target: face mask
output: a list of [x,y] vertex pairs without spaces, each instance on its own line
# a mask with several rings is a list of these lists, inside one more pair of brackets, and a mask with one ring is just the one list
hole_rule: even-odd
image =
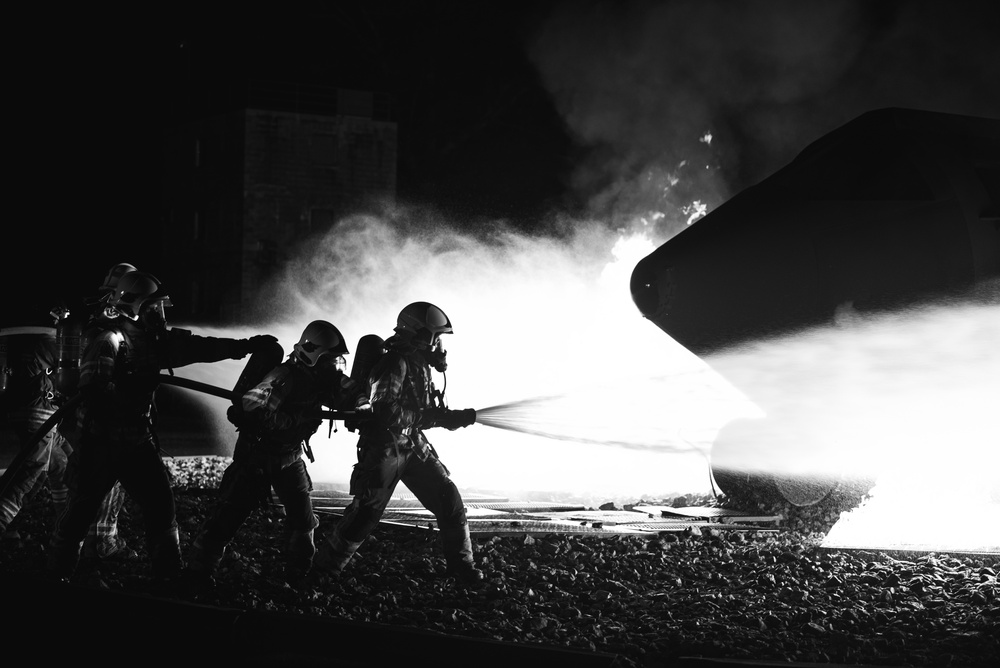
[[446,359],[447,353],[443,346],[442,340],[438,336],[432,344],[430,349],[426,354],[427,360],[431,367],[440,372],[445,372],[447,368],[447,363]]
[[314,368],[318,371],[330,371],[335,370],[346,375],[347,367],[346,359],[342,356],[335,356],[331,354],[324,354],[319,357]]
[[148,330],[155,330],[166,329],[166,308],[171,305],[170,300],[162,299],[143,307],[140,319],[144,327]]

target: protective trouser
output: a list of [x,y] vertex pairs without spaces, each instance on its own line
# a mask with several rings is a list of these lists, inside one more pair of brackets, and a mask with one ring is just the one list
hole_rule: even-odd
[[116,482],[102,502],[96,520],[91,524],[84,542],[83,550],[86,557],[102,559],[112,556],[119,549],[118,534],[118,516],[125,500],[125,495],[120,482]]
[[[31,445],[17,470],[11,472],[9,482],[0,502],[0,533],[4,533],[20,512],[24,505],[45,482],[49,486],[55,518],[62,510],[69,494],[64,481],[68,446],[62,436],[54,428]],[[23,448],[34,437],[41,426],[55,411],[44,408],[33,407],[17,412],[12,418],[15,432]]]
[[272,486],[284,508],[286,535],[285,557],[289,566],[304,571],[309,569],[316,550],[313,535],[319,523],[313,511],[310,495],[312,483],[302,457],[289,458],[252,456],[236,460],[227,468],[220,486],[220,501],[202,525],[193,542],[189,568],[213,573],[221,562],[226,549],[250,515],[262,505],[261,500],[268,497]]
[[[57,429],[53,429],[35,442],[18,471],[12,473],[12,478],[5,494],[0,500],[0,534],[8,527],[20,512],[24,505],[44,483],[48,486],[53,510],[53,525],[57,522],[67,503],[69,490],[65,480],[68,459],[73,449]],[[103,501],[97,520],[91,525],[85,545],[92,549],[91,557],[104,558],[117,539],[117,519],[125,498],[120,486],[117,482]],[[15,430],[22,444],[27,443],[36,435],[38,429],[55,411],[41,408],[32,408],[19,414]]]
[[459,525],[438,526],[443,550],[449,570],[457,569],[463,564],[472,564],[474,559],[470,533],[467,521]]
[[57,577],[71,577],[79,560],[81,545],[106,496],[117,481],[139,507],[143,518],[147,549],[155,577],[171,579],[179,575],[182,563],[173,494],[168,473],[151,438],[140,442],[104,441],[88,436],[70,456],[67,477],[70,493],[66,508],[59,520],[51,544],[49,567]]
[[333,575],[340,575],[364,541],[350,541],[343,538],[336,527],[321,545],[314,559],[314,566],[318,572]]
[[343,516],[320,549],[316,566],[330,565],[335,572],[343,569],[361,544],[379,523],[398,483],[402,482],[437,520],[445,556],[449,565],[473,562],[472,544],[469,538],[465,507],[457,488],[440,460],[432,454],[421,460],[413,450],[398,450],[394,447],[362,441],[359,445],[361,455],[352,475],[351,484],[352,501],[346,509]]

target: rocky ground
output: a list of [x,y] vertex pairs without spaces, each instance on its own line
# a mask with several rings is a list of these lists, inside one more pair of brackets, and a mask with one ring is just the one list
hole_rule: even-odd
[[[570,535],[474,536],[476,555],[487,581],[470,589],[442,576],[443,563],[434,533],[385,526],[366,542],[344,579],[321,586],[285,582],[280,573],[280,509],[256,514],[238,537],[224,563],[215,590],[199,600],[203,604],[432,630],[459,636],[546,645],[616,655],[616,666],[666,667],[685,657],[900,666],[993,667],[1000,661],[1000,598],[997,585],[1000,556],[990,555],[832,551],[818,545],[839,514],[860,502],[857,493],[840,491],[822,503],[805,508],[777,505],[763,510],[785,514],[779,532],[703,532],[699,535],[665,534],[657,537]],[[184,548],[212,502],[226,460],[212,457],[168,460],[174,479]],[[19,519],[20,545],[6,540],[0,558],[3,573],[41,577],[51,516],[42,490]],[[104,577],[111,590],[144,591],[149,585],[148,564],[140,551],[139,557],[105,563]],[[137,548],[139,511],[128,502],[120,524],[124,538]],[[327,530],[336,517],[324,515],[319,532]],[[696,503],[718,500],[684,499]]]

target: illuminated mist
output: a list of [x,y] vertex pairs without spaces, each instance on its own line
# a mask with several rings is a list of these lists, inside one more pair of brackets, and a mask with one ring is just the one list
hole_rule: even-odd
[[[447,394],[452,408],[517,405],[491,415],[501,429],[478,424],[453,433],[435,429],[430,436],[459,487],[514,495],[528,490],[568,496],[654,498],[674,493],[712,491],[706,453],[722,426],[743,418],[781,419],[794,440],[779,445],[797,452],[839,453],[812,458],[773,456],[775,441],[745,442],[746,466],[780,472],[803,467],[879,478],[866,512],[884,506],[886,514],[863,530],[870,535],[940,511],[947,518],[916,522],[931,533],[985,516],[984,504],[996,502],[997,414],[1000,327],[997,301],[935,306],[877,318],[844,318],[836,325],[699,360],[641,317],[629,298],[628,279],[636,261],[734,194],[787,163],[805,144],[867,110],[894,105],[992,117],[996,106],[979,83],[995,79],[996,58],[963,59],[963,67],[927,66],[926,53],[950,52],[955,44],[988,42],[988,22],[967,22],[962,11],[935,11],[932,31],[915,30],[928,19],[921,3],[903,5],[880,30],[868,28],[866,2],[830,4],[638,3],[611,12],[600,6],[557,5],[527,45],[527,53],[581,152],[569,186],[597,223],[568,221],[569,233],[525,237],[502,229],[470,235],[468,224],[414,225],[403,211],[343,220],[294,260],[276,294],[274,319],[226,332],[193,327],[199,333],[244,336],[265,331],[277,336],[287,352],[313,317],[333,320],[352,344],[365,334],[389,335],[400,307],[418,299],[438,304],[452,319]],[[354,461],[355,436],[342,428],[327,441],[324,426],[314,439],[314,478],[345,485]],[[181,368],[177,374],[231,388],[243,362]],[[226,440],[234,440],[222,400],[205,397]],[[996,543],[994,520],[961,530]]]
[[[643,318],[630,300],[628,282],[634,263],[654,249],[651,241],[580,223],[570,236],[528,237],[499,229],[484,240],[441,226],[416,232],[387,219],[360,216],[342,221],[290,267],[278,298],[285,314],[276,320],[236,331],[195,328],[201,334],[228,336],[272,333],[288,353],[309,320],[324,317],[339,327],[352,348],[363,334],[390,335],[400,308],[413,301],[429,301],[441,307],[452,320],[456,333],[445,338],[449,361],[446,395],[451,408],[482,408],[543,397],[551,398],[523,405],[516,418],[518,427],[534,434],[476,425],[453,432],[437,429],[428,434],[461,489],[513,495],[529,492],[607,500],[600,497],[661,498],[670,494],[712,491],[706,453],[718,429],[728,420],[757,410],[708,366]],[[346,485],[355,459],[356,436],[342,427],[328,440],[325,424],[311,442],[317,459],[309,469],[315,480]],[[231,389],[244,362],[178,368],[177,375]],[[205,396],[228,440],[233,438],[232,426],[224,421],[225,401]]]
[[[336,323],[352,347],[363,334],[389,335],[400,307],[422,299],[443,307],[457,332],[445,338],[450,364],[445,389],[452,408],[504,408],[484,412],[484,423],[454,432],[432,430],[430,438],[463,491],[601,502],[610,498],[664,498],[674,494],[712,492],[708,452],[719,430],[731,421],[745,418],[779,420],[766,442],[744,442],[745,467],[773,473],[814,473],[878,479],[860,520],[840,522],[830,534],[831,545],[871,545],[873,540],[917,547],[956,533],[967,549],[997,549],[1000,453],[997,401],[1000,389],[1000,303],[995,299],[931,305],[874,317],[845,311],[829,326],[757,343],[700,360],[639,315],[627,292],[631,269],[655,247],[641,232],[627,235],[582,223],[567,237],[526,236],[500,230],[485,240],[442,226],[417,232],[387,218],[361,216],[343,221],[291,266],[278,293],[284,316],[233,332],[196,328],[199,333],[232,336],[274,333],[288,353],[309,320],[322,317]],[[326,423],[311,441],[317,459],[309,468],[315,480],[346,487],[355,457],[356,436],[342,427],[328,439]],[[244,364],[239,362],[183,367],[176,374],[230,389]],[[222,400],[202,396],[217,417],[221,439],[235,440]]]
[[762,342],[708,360],[713,367],[767,410],[781,428],[767,431],[767,442],[745,441],[745,468],[779,473],[808,472],[876,481],[869,498],[861,507],[844,516],[825,539],[828,547],[874,547],[921,550],[1000,551],[1000,340],[1000,285],[985,286],[979,297],[949,304],[937,303],[879,316],[863,316],[845,311],[833,325],[789,337]]

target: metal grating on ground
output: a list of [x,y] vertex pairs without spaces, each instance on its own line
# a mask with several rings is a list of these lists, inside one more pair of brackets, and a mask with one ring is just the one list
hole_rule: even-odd
[[[310,495],[313,499],[338,500],[345,500],[348,504],[352,497],[348,491],[325,484],[318,483]],[[463,500],[467,503],[510,503],[507,497],[496,495],[462,492]],[[414,495],[401,486],[395,490],[392,498],[395,503],[410,505],[419,503]],[[553,502],[546,502],[549,506]]]
[[513,512],[553,512],[585,510],[584,506],[571,504],[562,504],[554,502],[529,501],[513,502],[509,501],[495,502],[470,501],[466,500],[465,503],[467,507],[487,508],[495,510],[501,510]]
[[[588,510],[578,507],[562,510],[549,510],[561,506],[537,502],[505,502],[499,503],[466,503],[469,526],[472,533],[502,535],[560,533],[564,534],[655,535],[705,529],[724,530],[774,530],[744,522],[751,516],[736,511],[729,514],[738,516],[741,522],[728,524],[718,522],[720,517],[726,518],[722,513],[708,512],[714,519],[699,518],[693,508],[684,516],[659,516],[649,511],[653,506],[642,507],[642,512],[631,510]],[[393,498],[382,519],[383,523],[426,530],[436,530],[436,521],[433,515],[413,500]],[[316,513],[342,515],[347,504],[343,499],[313,498]],[[720,509],[704,509],[715,512]]]
[[713,507],[682,507],[676,508],[667,506],[649,505],[636,505],[634,509],[653,515],[657,513],[664,517],[674,516],[694,518],[703,518],[714,519],[725,524],[748,522],[757,522],[772,523],[785,519],[780,515],[755,515],[750,512],[732,509]]

